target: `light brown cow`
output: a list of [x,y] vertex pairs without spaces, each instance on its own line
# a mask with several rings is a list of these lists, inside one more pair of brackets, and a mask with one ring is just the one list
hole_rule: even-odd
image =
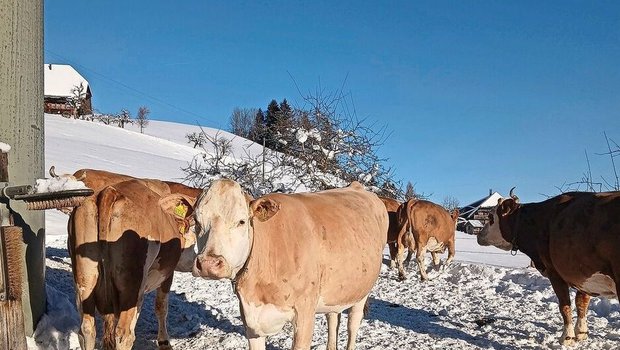
[[[401,205],[398,210],[400,230],[397,242],[398,246],[397,253],[397,264],[400,280],[406,279],[403,263],[403,258],[404,248],[407,246],[410,250],[415,249],[416,253],[416,258],[420,272],[420,277],[422,281],[427,280],[428,276],[426,272],[425,259],[426,252],[430,251],[432,255],[434,265],[438,266],[440,262],[439,254],[443,253],[447,247],[448,251],[448,257],[444,265],[450,264],[455,254],[455,233],[456,221],[458,217],[458,210],[455,210],[451,215],[441,206],[426,200],[411,199]],[[408,255],[407,260],[408,261],[411,255]]]
[[309,349],[312,341],[315,313],[327,313],[330,332],[328,348],[335,349],[337,332],[337,315],[349,308],[348,335],[348,349],[354,349],[357,331],[363,316],[364,305],[380,271],[388,226],[388,217],[384,206],[377,196],[367,191],[357,182],[348,187],[315,193],[291,194],[273,194],[248,202],[238,184],[229,180],[220,180],[213,183],[209,190],[202,195],[196,205],[197,232],[199,253],[196,260],[195,275],[211,279],[233,279],[238,297],[250,350],[265,349],[265,337],[279,332],[286,322],[292,321],[294,326],[293,349]]
[[194,253],[191,245],[195,240],[194,232],[189,230],[192,204],[200,190],[173,183],[167,183],[156,180],[142,180],[119,174],[88,169],[78,171],[73,175],[95,190],[95,194],[89,197],[71,213],[68,226],[69,234],[68,246],[71,257],[76,290],[76,302],[81,315],[80,342],[82,349],[94,349],[96,336],[95,313],[97,309],[104,317],[104,348],[109,349],[130,349],[135,338],[134,328],[144,293],[157,288],[156,311],[159,323],[158,341],[161,350],[170,348],[166,329],[167,297],[175,268],[187,271],[193,264]]
[[[563,332],[560,341],[563,345],[572,345],[575,341],[586,339],[588,335],[586,315],[591,296],[601,296],[612,298],[620,296],[620,192],[593,193],[575,192],[560,195],[539,203],[520,204],[512,189],[509,198],[499,201],[498,206],[491,213],[490,219],[476,239],[480,245],[492,245],[504,250],[520,250],[531,258],[534,265],[544,276],[548,277],[558,298],[560,311],[564,322]],[[575,300],[578,318],[574,330],[572,324],[572,314],[569,287],[577,289]]]

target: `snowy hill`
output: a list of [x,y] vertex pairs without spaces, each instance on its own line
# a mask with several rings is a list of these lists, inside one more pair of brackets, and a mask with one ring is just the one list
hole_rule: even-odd
[[[495,248],[478,246],[473,236],[457,232],[455,263],[440,272],[430,272],[436,277],[427,283],[419,283],[415,263],[407,269],[410,279],[402,283],[395,280],[396,272],[384,267],[373,291],[370,312],[360,329],[358,349],[523,349],[560,348],[558,341],[561,331],[561,319],[556,298],[548,281],[533,270],[525,268],[530,260],[521,253],[514,257]],[[45,119],[46,149],[46,168],[55,165],[58,172],[69,173],[81,168],[97,168],[136,176],[178,181],[184,177],[180,167],[184,166],[199,152],[186,143],[185,134],[201,130],[196,126],[154,121],[140,134],[134,126],[127,129],[48,115]],[[229,282],[199,280],[189,274],[176,273],[170,298],[169,331],[174,349],[237,349],[246,347],[236,298]],[[79,348],[75,334],[78,316],[73,304],[74,295],[69,256],[66,249],[67,234],[66,230],[67,216],[56,211],[46,211],[47,245],[47,279],[50,304],[43,331],[37,338],[42,348]],[[620,341],[620,307],[617,301],[594,298],[589,312],[590,338],[574,349],[616,349]],[[148,295],[136,328],[136,349],[155,349],[157,324],[153,309],[153,295]],[[261,153],[260,146],[249,141],[214,129],[204,128],[207,133],[232,139],[235,152]],[[323,349],[326,342],[326,323],[324,317],[318,316],[312,348]],[[288,349],[292,345],[289,326],[286,331],[269,339],[270,349]],[[340,327],[340,348],[345,347],[346,327]]]

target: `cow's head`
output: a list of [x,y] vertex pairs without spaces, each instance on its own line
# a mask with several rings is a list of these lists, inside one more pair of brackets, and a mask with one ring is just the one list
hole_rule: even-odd
[[191,271],[196,255],[194,247],[196,243],[194,212],[196,198],[191,197],[180,193],[174,193],[164,196],[159,200],[159,204],[164,213],[172,216],[179,232],[184,237],[183,241],[182,252],[176,267],[174,271],[187,272]]
[[513,240],[512,233],[507,226],[508,221],[507,218],[517,210],[520,206],[518,197],[513,193],[514,187],[510,191],[510,198],[498,200],[498,204],[489,214],[489,219],[482,231],[478,234],[477,239],[478,244],[485,246],[492,245],[496,247],[507,251],[513,249]]
[[250,253],[252,244],[253,234],[250,223],[250,202],[251,198],[244,193],[239,184],[231,180],[225,179],[214,181],[208,191],[203,192],[198,201],[196,207],[197,256],[193,268],[193,275],[211,279],[234,278],[244,265]]

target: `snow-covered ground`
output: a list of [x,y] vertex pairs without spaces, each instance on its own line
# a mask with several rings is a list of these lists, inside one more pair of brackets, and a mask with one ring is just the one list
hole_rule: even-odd
[[[395,281],[396,273],[384,266],[372,294],[369,315],[363,322],[358,338],[358,349],[521,349],[560,348],[558,341],[561,331],[561,319],[556,298],[547,279],[528,267],[529,259],[523,255],[512,256],[495,248],[477,246],[474,236],[457,232],[455,263],[443,270],[430,273],[436,277],[422,284],[417,277],[417,267],[414,263],[408,270],[410,278],[404,282]],[[183,176],[181,168],[198,152],[185,142],[185,133],[199,131],[198,127],[165,122],[152,121],[142,135],[135,131],[54,116],[46,116],[46,168],[55,165],[57,174],[71,172],[81,168],[98,168],[137,176],[179,181]],[[229,282],[201,280],[186,273],[176,273],[170,299],[168,323],[172,346],[176,349],[238,349],[246,347],[237,302]],[[47,349],[79,348],[76,335],[78,315],[73,305],[74,295],[70,261],[66,247],[67,236],[66,229],[67,216],[57,211],[46,211],[48,313],[43,319],[36,338],[39,347]],[[617,301],[593,298],[588,317],[591,338],[579,344],[575,349],[615,349],[620,347],[620,307]],[[146,299],[136,330],[136,349],[156,349],[157,322],[153,309],[153,294]],[[291,345],[291,326],[269,340],[269,349],[288,349]],[[313,349],[324,349],[326,341],[326,323],[324,317],[317,316]],[[236,152],[260,152],[260,146],[240,138],[234,138],[233,142]],[[346,316],[340,329],[340,348],[345,347],[346,331]],[[36,348],[35,341],[30,339],[31,348]],[[214,133],[218,131],[206,128],[205,132]],[[234,137],[222,132],[221,136]]]

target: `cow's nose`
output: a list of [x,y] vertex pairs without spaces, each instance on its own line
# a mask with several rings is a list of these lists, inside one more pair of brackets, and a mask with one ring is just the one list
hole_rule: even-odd
[[224,266],[224,261],[223,257],[219,256],[207,256],[207,258],[203,262],[207,271],[209,271],[217,274]]

